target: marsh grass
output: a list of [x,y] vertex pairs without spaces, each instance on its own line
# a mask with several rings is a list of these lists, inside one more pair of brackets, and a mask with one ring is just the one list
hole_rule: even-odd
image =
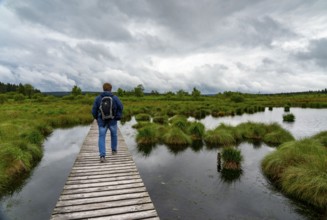
[[143,113],[139,113],[141,114],[137,114],[135,117],[135,119],[137,122],[144,121],[150,121],[151,120],[151,116],[149,114]]
[[168,122],[168,116],[164,115],[159,115],[161,116],[155,116],[153,117],[153,121],[154,123],[163,124],[167,124]]
[[180,146],[185,145],[187,146],[191,144],[192,142],[191,137],[186,134],[183,131],[183,130],[178,127],[174,126],[173,126],[168,129],[168,131],[164,134],[163,138],[163,142],[168,145],[171,146]]
[[265,124],[261,123],[247,122],[248,123],[243,123],[237,126],[237,128],[242,135],[243,138],[246,139],[251,139],[255,141],[261,141],[266,133],[266,128]]
[[294,138],[290,132],[282,128],[279,124],[275,123],[271,123],[273,124],[266,125],[266,129],[267,133],[264,135],[263,140],[266,144],[271,145],[277,146],[283,143],[294,140]]
[[157,143],[158,141],[158,135],[157,126],[156,125],[152,123],[148,123],[148,124],[144,126],[138,130],[138,135],[137,133],[136,140],[137,144],[142,145],[153,145]]
[[290,113],[286,114],[284,114],[283,117],[283,121],[288,122],[294,122],[295,121],[295,117],[294,114]]
[[241,169],[226,169],[224,167],[221,171],[221,178],[223,182],[230,183],[235,182],[235,181],[240,179],[241,175],[243,174],[243,170]]
[[264,173],[276,186],[280,187],[283,192],[291,197],[312,205],[322,210],[326,210],[327,204],[327,152],[325,147],[319,141],[314,138],[309,138],[298,141],[293,141],[284,143],[274,152],[266,156],[262,162],[262,169]]
[[223,166],[224,169],[228,169],[237,170],[241,168],[241,161],[243,160],[243,156],[241,155],[241,151],[232,147],[224,147],[222,151]]
[[237,142],[236,141],[232,133],[229,131],[225,129],[216,129],[214,130],[208,130],[205,135],[204,138],[205,142],[212,147],[213,146],[218,146],[216,147],[223,146],[228,146],[233,145]]
[[194,140],[202,140],[205,133],[205,127],[202,123],[198,122],[192,122],[187,129],[187,133],[191,135],[191,139]]
[[324,146],[327,148],[327,131],[322,131],[324,132],[321,132],[313,136],[312,138],[318,141]]
[[[13,189],[17,182],[21,183],[25,180],[18,181],[18,177],[26,177],[42,158],[42,144],[45,138],[52,132],[54,128],[63,127],[68,127],[83,124],[90,124],[93,120],[90,112],[91,106],[86,106],[81,102],[74,100],[74,103],[57,98],[41,97],[45,101],[38,103],[32,99],[22,99],[21,95],[13,98],[7,99],[6,103],[0,105],[0,110],[2,114],[0,116],[0,178],[0,197],[12,189]],[[20,101],[14,101],[15,98]]]
[[190,124],[190,123],[185,116],[177,115],[175,116],[169,120],[169,124],[170,123],[172,127],[176,127],[180,129],[185,133],[186,133],[188,128]]

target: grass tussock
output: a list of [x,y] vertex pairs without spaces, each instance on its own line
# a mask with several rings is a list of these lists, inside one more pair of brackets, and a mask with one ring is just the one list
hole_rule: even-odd
[[283,121],[286,122],[294,122],[295,120],[295,115],[291,113],[287,113],[289,114],[284,114],[283,117]]
[[156,127],[156,125],[148,123],[148,124],[144,126],[138,130],[138,135],[137,133],[136,140],[137,144],[144,145],[150,145],[154,144],[158,142],[158,135]]
[[187,131],[191,136],[192,140],[202,140],[203,137],[205,133],[205,127],[202,123],[198,122],[192,122],[189,126],[187,130]]
[[[262,162],[262,169],[265,175],[285,193],[290,196],[310,204],[320,209],[326,209],[327,205],[327,150],[319,141],[314,138],[309,139],[305,139],[298,141],[293,141],[282,144],[276,151],[266,156]],[[322,133],[318,136],[321,137]]]
[[226,169],[237,170],[241,168],[241,161],[243,160],[243,156],[241,155],[241,151],[231,147],[225,147],[222,152],[222,158],[224,162],[223,163],[223,168]]
[[181,145],[190,145],[192,142],[191,138],[180,129],[181,128],[176,127],[172,127],[164,134],[163,139],[164,143],[168,145],[174,145],[172,146]]

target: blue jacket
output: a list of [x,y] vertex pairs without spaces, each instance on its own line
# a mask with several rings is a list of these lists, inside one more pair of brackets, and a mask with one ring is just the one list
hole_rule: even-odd
[[100,94],[100,95],[96,97],[92,108],[92,112],[93,118],[97,120],[99,126],[104,125],[104,121],[102,119],[99,109],[101,102],[102,98],[105,96],[111,96],[113,100],[113,104],[116,109],[116,114],[114,120],[120,120],[122,116],[123,106],[123,105],[119,98],[111,93],[112,92],[105,91]]

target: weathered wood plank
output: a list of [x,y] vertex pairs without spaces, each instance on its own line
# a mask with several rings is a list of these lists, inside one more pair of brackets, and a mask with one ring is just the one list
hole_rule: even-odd
[[143,182],[141,182],[137,183],[125,184],[108,186],[98,187],[91,187],[79,189],[75,189],[65,190],[62,192],[62,195],[74,194],[83,193],[95,192],[104,191],[115,190],[131,188],[138,187],[142,187],[144,186]]
[[60,200],[69,200],[85,198],[90,198],[107,196],[118,195],[131,193],[146,192],[146,191],[145,187],[138,187],[140,188],[135,188],[116,190],[107,191],[95,192],[79,194],[63,195],[60,198]]
[[119,207],[110,208],[106,209],[101,209],[89,211],[77,212],[70,213],[60,214],[57,215],[58,219],[79,219],[99,217],[114,215],[120,214],[131,213],[136,212],[136,213],[141,211],[154,210],[154,207],[152,203],[145,203],[145,204],[138,205],[140,204],[135,205]]
[[148,197],[141,197],[143,198],[138,198],[125,200],[121,200],[118,204],[116,201],[112,201],[106,202],[96,203],[84,205],[80,205],[61,207],[55,208],[53,212],[55,214],[61,214],[65,213],[78,212],[90,210],[104,209],[109,208],[117,207],[122,206],[126,206],[138,204],[151,203],[151,199]]
[[67,206],[89,204],[104,202],[115,201],[119,203],[119,201],[129,199],[137,198],[148,197],[148,193],[146,192],[140,192],[138,193],[134,193],[118,195],[107,196],[105,197],[87,198],[71,200],[58,200],[56,207],[60,207]]
[[148,193],[138,172],[132,157],[120,132],[118,138],[119,145],[117,155],[112,155],[110,149],[110,135],[107,136],[106,144],[108,148],[107,162],[101,164],[99,160],[97,141],[98,141],[98,131],[96,123],[93,123],[90,130],[76,159],[73,167],[51,216],[51,219],[145,219],[159,219]]
[[155,210],[149,210],[147,211],[137,212],[124,214],[112,216],[101,217],[97,218],[90,218],[88,219],[97,220],[126,220],[143,219],[150,219],[159,220],[159,216],[158,218]]

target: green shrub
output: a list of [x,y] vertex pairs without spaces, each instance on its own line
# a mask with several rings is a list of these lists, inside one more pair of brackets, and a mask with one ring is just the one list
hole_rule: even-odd
[[246,101],[245,100],[243,96],[242,95],[238,95],[237,94],[233,95],[230,99],[232,101],[238,103]]

